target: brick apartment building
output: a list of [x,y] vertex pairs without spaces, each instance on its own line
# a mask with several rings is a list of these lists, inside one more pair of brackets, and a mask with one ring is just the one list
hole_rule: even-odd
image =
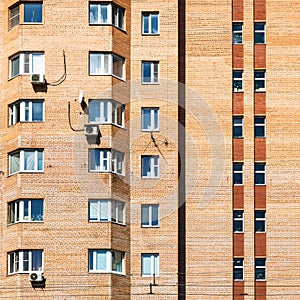
[[92,299],[133,300],[152,299],[255,300],[300,299],[300,149],[299,117],[300,113],[300,1],[230,0],[210,1],[158,0],[154,1],[130,0],[101,1],[65,0],[24,1],[0,0],[0,163],[0,299]]

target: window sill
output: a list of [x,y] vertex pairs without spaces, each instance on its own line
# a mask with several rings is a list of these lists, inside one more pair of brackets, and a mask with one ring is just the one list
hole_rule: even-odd
[[94,173],[92,174],[97,173],[95,174],[99,173],[103,173],[107,174],[108,173],[120,176],[125,176],[125,174],[118,173],[110,171],[98,170],[89,170],[89,173]]
[[30,220],[26,221],[28,220],[22,220],[24,221],[20,221],[13,223],[9,223],[8,226],[11,226],[16,225],[22,223],[22,224],[25,223],[44,223],[44,219],[43,221],[34,221]]
[[161,130],[157,129],[142,129],[142,132],[158,132]]
[[[140,275],[144,278],[153,278],[153,275],[142,275],[144,274]],[[160,276],[157,274],[155,274],[155,278],[158,278]]]
[[244,231],[234,231],[234,234],[244,234]]
[[244,137],[242,136],[233,136],[234,139],[244,139]]
[[142,80],[142,85],[158,85],[161,83],[157,82],[143,82]]
[[148,225],[150,226],[146,225],[141,225],[141,228],[148,228],[146,229],[151,228],[159,228],[159,224],[158,226],[152,226]]
[[142,33],[142,36],[160,36],[160,33]]
[[120,125],[112,123],[103,123],[96,121],[92,121],[88,123],[91,124],[96,125],[109,126],[113,126],[123,129],[125,129],[125,126],[124,125]]
[[266,183],[262,184],[254,184],[254,186],[266,186]]
[[143,177],[142,175],[142,179],[159,179],[159,176],[155,177]]
[[107,27],[105,26],[110,26],[119,30],[126,34],[127,34],[127,33],[126,29],[124,29],[109,23],[89,23],[89,26],[94,27],[103,26]]
[[33,171],[29,170],[31,171],[20,171],[13,173],[9,174],[8,177],[18,174],[44,174],[44,170],[40,171]]
[[110,221],[93,220],[89,220],[89,223],[109,223],[119,225],[125,227],[126,225],[125,223],[121,223]]
[[127,275],[124,273],[112,271],[93,271],[89,270],[89,274],[111,274],[125,276]]
[[242,90],[233,90],[233,93],[244,93],[244,91]]
[[233,184],[233,186],[244,186],[244,184]]
[[44,25],[43,22],[23,22],[18,25]]
[[254,93],[266,93],[266,89],[261,89],[263,90],[254,90]]

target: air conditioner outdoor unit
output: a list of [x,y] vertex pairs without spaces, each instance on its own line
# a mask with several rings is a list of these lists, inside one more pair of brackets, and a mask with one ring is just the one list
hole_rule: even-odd
[[44,74],[31,74],[31,83],[34,84],[38,84],[40,85],[45,83],[45,81]]
[[32,271],[34,272],[30,272],[29,275],[29,280],[33,282],[37,282],[42,281],[44,280],[43,275],[44,274],[40,271]]
[[86,137],[87,136],[97,136],[99,133],[99,126],[94,124],[86,124],[85,126],[84,124],[84,129]]

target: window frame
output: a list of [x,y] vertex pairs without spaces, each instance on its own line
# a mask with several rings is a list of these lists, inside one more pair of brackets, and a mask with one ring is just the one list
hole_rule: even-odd
[[[233,213],[233,232],[236,233],[244,233],[244,210],[234,210]],[[241,224],[242,225],[237,227],[241,227],[240,231],[235,229],[237,224]]]
[[[141,276],[144,277],[153,277],[154,274],[156,278],[157,276],[158,278],[160,271],[159,258],[159,254],[157,253],[142,253],[141,256]],[[146,257],[150,257],[150,273],[146,273],[144,272],[145,268],[144,264],[144,260]]]
[[[266,279],[266,258],[255,258],[255,281],[265,281]],[[259,261],[263,263],[262,264],[258,264]],[[257,276],[260,275],[261,273],[261,276]],[[262,278],[257,278],[260,277]]]
[[[33,148],[28,148],[24,149],[20,149],[13,151],[8,154],[9,158],[9,176],[13,175],[17,173],[43,173],[44,171],[44,149],[38,148],[37,149]],[[25,153],[28,152],[34,152],[34,169],[25,169]],[[17,158],[19,158],[19,170],[14,172],[12,172],[12,165],[11,167],[12,161],[12,156],[17,155],[15,154],[19,154]],[[39,169],[39,164],[42,163],[42,167],[43,168]],[[40,154],[42,154],[41,157],[41,162],[40,159]]]
[[[141,207],[141,227],[146,228],[158,228],[159,226],[159,204],[142,204]],[[145,220],[145,216],[143,214],[144,211],[143,208],[147,208],[146,216],[148,220],[148,224],[144,224],[146,223],[142,220]],[[153,209],[155,206],[157,213],[157,220],[155,220],[155,216],[153,212]],[[156,223],[158,224],[155,224]]]
[[[160,23],[159,12],[157,11],[143,11],[142,14],[142,35],[159,35],[160,33]],[[153,20],[154,16],[157,16],[157,30],[155,33],[155,27],[151,25],[153,25]],[[145,19],[147,15],[148,17],[148,28],[149,32],[145,32]]]
[[[236,281],[244,281],[244,258],[234,258],[233,261],[233,280]],[[237,273],[236,272],[236,271],[239,272],[238,275],[241,271],[242,278],[236,278]]]
[[[42,24],[43,22],[43,4],[42,0],[41,2],[32,2],[28,1],[30,2],[24,2],[23,5],[23,14],[24,12],[23,19],[23,24]],[[41,14],[41,20],[39,21],[25,21],[25,15],[26,5],[40,5],[41,7],[40,6]]]
[[[257,92],[265,92],[266,90],[266,70],[254,70],[254,91]],[[263,74],[263,77],[257,76],[259,74]],[[262,82],[262,87],[258,87],[261,85]]]
[[[244,136],[244,117],[242,116],[233,116],[233,134],[232,132],[233,138],[243,138]],[[240,136],[239,134],[235,134],[236,131],[241,131],[241,132]],[[240,120],[242,121],[239,123],[235,121],[237,121]]]
[[[243,162],[233,162],[233,185],[237,185],[241,186],[244,185],[244,166]],[[235,183],[236,180],[235,179],[236,176],[234,176],[239,174],[241,174],[241,183]],[[241,170],[235,170],[234,166],[241,166]],[[237,182],[239,182],[238,180]]]
[[[40,249],[33,249],[31,250],[19,250],[11,251],[7,253],[7,273],[8,275],[12,275],[22,273],[29,273],[33,271],[41,271],[43,272],[44,266],[44,251]],[[38,253],[38,251],[41,256],[41,266],[36,270],[33,267],[34,260],[33,259],[33,253]],[[28,255],[28,260],[23,258],[25,253],[29,254]],[[27,271],[25,267],[24,269],[24,265],[27,261],[28,265],[28,269]],[[12,261],[10,260],[13,259]]]
[[[160,65],[159,61],[142,61],[142,84],[148,85],[155,84],[159,84]],[[150,65],[150,69],[149,70],[150,72],[149,77],[144,76],[145,71],[145,67],[146,65]]]
[[[255,233],[265,233],[266,231],[266,210],[255,210],[254,215],[254,225]],[[263,216],[259,216],[258,214],[261,214],[262,212]],[[264,228],[261,230],[257,229],[259,228]],[[261,225],[259,224],[260,222],[261,224]]]
[[[142,131],[149,132],[158,132],[159,130],[159,108],[157,107],[142,107],[141,111],[142,119]],[[146,111],[150,111],[150,113],[149,124],[145,124],[145,113]],[[149,125],[147,127],[147,129],[145,125]],[[156,128],[155,125],[155,124],[157,124]]]
[[[232,27],[232,44],[235,45],[239,44],[243,44],[243,22],[233,22]],[[241,29],[234,28],[238,26],[241,26]],[[241,40],[240,42],[238,41]]]
[[233,79],[233,92],[243,92],[244,88],[243,80],[244,74],[243,70],[233,70],[233,75],[232,73]]
[[[7,215],[7,223],[10,225],[24,222],[29,223],[40,223],[44,222],[44,199],[19,199],[7,203],[8,214]],[[35,218],[33,217],[34,205],[38,203],[38,201],[41,202],[41,214],[42,212],[41,217],[37,217]],[[26,207],[25,202],[27,202],[27,214],[26,211]]]
[[[255,162],[254,165],[254,185],[259,185],[263,186],[266,185],[266,163],[264,162]],[[263,174],[263,183],[256,183],[258,182],[258,178],[257,177],[261,174]],[[260,166],[264,166],[264,170],[256,170],[258,169],[256,168]]]
[[[266,116],[254,116],[254,137],[257,138],[265,138],[266,136]],[[257,132],[256,128],[261,128],[263,131],[263,135],[259,135]],[[259,120],[263,120],[263,122],[262,123],[256,122]]]
[[[9,22],[9,30],[16,26],[20,24],[20,14],[21,16],[20,9],[20,4],[18,3],[13,5],[8,8]],[[16,23],[14,23],[14,19],[16,18],[17,19]],[[16,13],[12,10],[16,9]]]
[[[254,22],[254,44],[266,44],[266,23],[264,22]],[[260,38],[258,38],[261,34],[263,38],[263,42],[257,40],[260,40]],[[257,29],[256,26],[263,26],[263,29]]]
[[[108,249],[89,249],[88,252],[88,272],[91,273],[112,273],[116,274],[125,275],[125,256],[125,252],[121,251],[114,250]],[[114,265],[113,258],[113,254],[117,254],[120,255],[122,260],[121,265],[122,270],[118,271],[114,270],[113,263]],[[97,269],[97,265],[99,265],[99,263],[97,260],[97,254],[100,253],[105,253],[105,269]]]
[[[159,155],[142,155],[141,158],[141,172],[142,178],[147,179],[155,179],[159,178]],[[142,175],[146,172],[144,172],[144,167],[146,167],[144,163],[145,159],[149,159],[150,161],[149,168],[150,166],[150,171],[145,173],[149,173],[149,175]],[[157,175],[154,174],[158,173],[157,174]]]

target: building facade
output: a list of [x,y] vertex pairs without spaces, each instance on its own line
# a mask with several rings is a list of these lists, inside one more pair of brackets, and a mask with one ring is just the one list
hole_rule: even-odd
[[177,299],[230,300],[300,299],[300,202],[298,194],[300,173],[299,131],[300,41],[300,2],[279,0],[163,1],[121,0],[111,1],[55,0],[35,1],[0,0],[0,45],[0,183],[0,299]]

